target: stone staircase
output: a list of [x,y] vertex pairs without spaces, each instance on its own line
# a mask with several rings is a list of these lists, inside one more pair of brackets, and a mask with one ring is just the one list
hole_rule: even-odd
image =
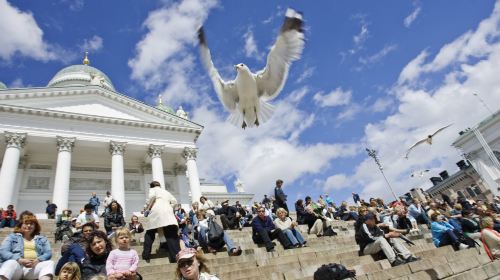
[[[350,269],[356,269],[358,280],[407,279],[423,280],[432,279],[462,279],[466,280],[487,279],[500,279],[500,261],[491,262],[482,249],[470,249],[456,252],[449,246],[437,248],[433,245],[429,230],[422,228],[420,233],[413,233],[408,236],[416,245],[408,247],[415,255],[422,258],[422,260],[392,268],[386,259],[376,260],[371,256],[358,256],[358,247],[354,240],[354,234],[353,223],[339,221],[333,224],[338,236],[318,238],[314,235],[307,235],[305,226],[299,226],[307,241],[307,247],[285,251],[277,241],[276,252],[268,253],[263,247],[259,247],[252,242],[251,235],[251,228],[245,228],[241,231],[235,230],[228,231],[233,241],[244,250],[241,256],[231,257],[225,252],[206,255],[211,273],[217,274],[221,280],[245,280],[250,279],[273,280],[299,280],[313,279],[313,274],[320,265],[334,262],[343,264]],[[159,249],[159,243],[157,239],[153,245],[153,254],[150,264],[141,260],[139,266],[139,272],[145,280],[162,279],[174,279],[176,265],[168,262],[166,251]],[[54,243],[55,220],[41,220],[42,234],[48,237],[51,243],[53,252],[53,260],[57,260],[60,256],[60,242]],[[6,228],[0,231],[0,240],[13,230]],[[143,249],[139,243],[132,246],[140,255]]]

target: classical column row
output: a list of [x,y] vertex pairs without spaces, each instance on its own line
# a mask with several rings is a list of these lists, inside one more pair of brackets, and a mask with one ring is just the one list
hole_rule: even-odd
[[[7,144],[0,173],[0,207],[5,207],[13,202],[16,178],[21,153],[26,141],[26,133],[20,133],[4,132],[5,138]],[[66,137],[56,136],[58,155],[54,186],[53,197],[52,201],[57,205],[59,213],[68,208],[72,152],[76,141],[75,137]],[[113,196],[122,206],[125,210],[124,162],[124,155],[126,147],[126,142],[121,142],[111,141],[109,150],[112,157],[112,180],[111,191]],[[201,195],[199,178],[196,163],[196,157],[197,149],[186,147],[182,154],[186,161],[187,174],[189,181],[192,201],[198,201]],[[165,184],[162,160],[161,157],[163,152],[164,146],[160,145],[150,145],[148,149],[148,154],[151,158],[152,172],[152,178],[160,183],[163,188],[165,188]]]

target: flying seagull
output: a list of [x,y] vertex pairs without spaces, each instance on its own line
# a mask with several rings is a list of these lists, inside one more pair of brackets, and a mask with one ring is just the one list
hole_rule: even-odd
[[265,68],[256,73],[252,73],[248,67],[242,63],[234,65],[237,74],[235,79],[231,81],[224,81],[215,67],[212,61],[210,52],[208,48],[204,32],[202,26],[198,31],[198,37],[200,45],[201,60],[206,68],[213,83],[216,92],[220,100],[224,106],[231,114],[228,119],[234,124],[239,125],[244,129],[248,126],[258,126],[269,119],[274,111],[274,107],[267,102],[278,96],[283,87],[288,75],[289,68],[292,62],[300,58],[304,45],[303,21],[302,14],[292,9],[286,11],[285,19],[275,43],[272,47],[267,57],[267,63]]
[[416,171],[412,173],[411,173],[410,177],[413,178],[418,176],[419,177],[423,177],[424,174],[430,171],[429,169],[425,169],[425,170]]
[[450,124],[446,126],[439,129],[431,135],[428,135],[427,138],[421,140],[417,142],[407,150],[407,152],[405,158],[408,159],[409,154],[413,148],[414,148],[419,145],[425,143],[429,143],[427,144],[432,145],[432,141],[434,136],[445,129],[451,126],[453,124]]

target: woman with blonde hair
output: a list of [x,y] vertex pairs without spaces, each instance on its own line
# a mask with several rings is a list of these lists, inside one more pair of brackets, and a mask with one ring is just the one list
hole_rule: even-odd
[[194,248],[187,248],[180,251],[176,256],[177,262],[176,275],[178,280],[220,280],[215,275],[211,275],[209,269],[207,265],[207,260],[203,256],[201,252],[197,252]]
[[500,259],[500,234],[493,229],[494,222],[492,218],[488,216],[481,218],[481,229],[482,227],[481,236],[481,240],[483,244],[485,250],[491,260]]
[[58,280],[80,280],[81,278],[81,274],[80,269],[77,263],[73,262],[68,262],[62,267],[59,276]]
[[306,242],[300,232],[295,228],[298,224],[292,221],[290,217],[287,216],[287,211],[283,208],[278,208],[276,212],[278,217],[274,220],[275,226],[281,230],[285,234],[292,244],[293,246],[297,248],[305,246]]

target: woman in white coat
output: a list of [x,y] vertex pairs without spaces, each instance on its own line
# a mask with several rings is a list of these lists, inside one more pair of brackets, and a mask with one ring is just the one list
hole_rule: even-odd
[[149,196],[146,207],[147,221],[145,225],[146,230],[144,240],[144,244],[142,256],[146,263],[150,261],[151,250],[155,237],[156,232],[158,232],[160,236],[164,235],[166,239],[166,244],[168,247],[169,259],[171,263],[176,263],[176,254],[180,251],[180,247],[178,231],[178,224],[174,214],[172,206],[177,203],[176,199],[167,191],[161,188],[160,182],[154,181],[149,184],[150,186]]

